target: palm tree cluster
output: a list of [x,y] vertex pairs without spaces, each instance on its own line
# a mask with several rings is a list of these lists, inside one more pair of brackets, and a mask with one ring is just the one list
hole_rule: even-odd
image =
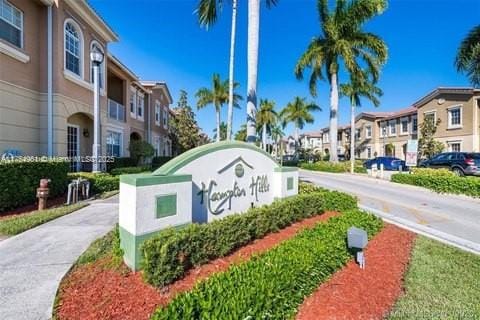
[[[317,96],[317,81],[326,79],[330,85],[330,137],[331,153],[330,160],[338,163],[337,146],[338,111],[339,93],[339,73],[343,71],[350,76],[350,84],[343,87],[346,91],[341,91],[342,95],[347,96],[358,105],[360,95],[366,97],[379,94],[369,91],[368,95],[362,94],[367,90],[373,88],[379,77],[380,68],[387,60],[387,48],[385,43],[376,35],[362,30],[364,24],[373,17],[383,12],[386,7],[386,0],[337,0],[335,8],[331,10],[328,5],[328,0],[318,0],[318,11],[320,19],[321,31],[320,35],[314,38],[300,58],[295,68],[295,73],[298,79],[302,80],[305,69],[310,69],[309,88],[313,97]],[[354,129],[352,125],[350,137],[354,137]]]
[[[379,36],[363,31],[364,24],[375,16],[380,14],[386,9],[386,0],[336,0],[335,8],[330,8],[327,0],[318,0],[318,11],[320,18],[320,35],[313,39],[295,66],[295,74],[298,79],[302,79],[306,69],[310,69],[309,86],[312,97],[317,97],[317,81],[327,80],[330,85],[330,124],[331,150],[337,150],[338,107],[339,95],[350,98],[352,121],[351,135],[352,144],[350,152],[354,153],[354,124],[355,108],[361,105],[359,99],[364,98],[372,101],[375,106],[379,105],[378,97],[383,94],[376,84],[379,78],[380,68],[387,60],[387,47]],[[248,72],[247,77],[247,124],[236,137],[246,137],[246,141],[253,142],[257,140],[257,132],[261,130],[262,146],[266,149],[268,133],[276,142],[282,129],[288,123],[293,123],[295,127],[295,139],[298,143],[299,130],[303,129],[305,123],[313,123],[312,112],[320,109],[313,103],[307,103],[305,98],[297,97],[278,114],[275,110],[275,102],[267,99],[261,99],[259,108],[257,111],[257,80],[260,6],[261,0],[248,0],[247,61]],[[231,139],[232,128],[233,108],[238,106],[238,102],[242,98],[233,91],[239,85],[234,80],[233,72],[237,7],[237,0],[232,0],[232,24],[230,42],[229,77],[228,82],[221,82],[219,75],[214,75],[212,89],[202,88],[197,93],[199,109],[210,103],[216,108],[216,132],[220,132],[220,110],[224,103],[228,103],[228,112],[226,128],[226,139]],[[199,0],[196,12],[199,23],[207,28],[216,22],[225,0]],[[342,72],[346,74],[350,82],[340,84],[339,76]],[[265,0],[267,8],[277,4],[279,0]],[[331,161],[338,161],[337,152],[332,152]],[[221,135],[217,134],[217,142]]]
[[[256,91],[258,60],[259,26],[260,8],[260,0],[248,0],[248,70],[247,93],[247,135],[250,134],[249,141],[254,136],[255,128],[255,114],[257,106]],[[234,66],[237,10],[237,0],[232,0],[232,15],[230,45],[229,70],[227,132],[227,140],[231,139],[232,132],[233,112],[235,105],[235,96],[234,91],[235,87],[234,78]],[[200,25],[207,28],[218,20],[218,14],[222,9],[225,0],[199,0],[198,6],[195,12],[197,14]],[[268,8],[277,4],[279,0],[264,0]]]
[[[216,132],[220,132],[221,118],[221,110],[224,104],[229,101],[229,80],[222,80],[218,74],[213,74],[212,79],[212,87],[210,88],[204,87],[199,89],[195,95],[197,99],[197,108],[201,109],[208,105],[213,105],[215,109],[216,115]],[[240,108],[239,102],[243,99],[239,94],[233,93],[233,98],[232,103],[233,107]],[[216,142],[220,141],[221,135],[216,134]],[[233,88],[237,88],[239,85],[238,83],[234,83]],[[226,136],[225,138],[228,138],[228,130]]]

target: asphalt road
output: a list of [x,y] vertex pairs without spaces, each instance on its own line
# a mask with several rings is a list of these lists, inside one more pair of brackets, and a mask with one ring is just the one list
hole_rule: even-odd
[[480,200],[462,196],[438,194],[423,188],[402,185],[365,176],[357,175],[324,173],[300,170],[300,180],[306,180],[326,188],[346,192],[357,196],[361,207],[379,215],[386,220],[423,234],[430,235],[438,239],[480,254]]

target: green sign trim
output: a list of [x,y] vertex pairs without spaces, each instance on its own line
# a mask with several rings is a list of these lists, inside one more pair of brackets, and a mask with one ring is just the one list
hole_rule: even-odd
[[298,168],[294,167],[276,167],[275,169],[274,167],[274,172],[297,172],[298,170]]
[[188,182],[192,181],[192,175],[185,174],[183,175],[156,176],[150,174],[130,174],[126,175],[120,175],[120,182],[123,183],[138,187],[155,185],[175,183]]
[[260,153],[268,158],[272,160],[272,164],[275,168],[279,166],[273,157],[265,151],[254,145],[243,142],[237,141],[222,141],[220,142],[212,143],[201,146],[190,150],[174,158],[162,166],[152,173],[152,175],[157,176],[164,176],[173,174],[177,171],[191,162],[205,155],[222,150],[230,149],[234,148],[249,149],[256,152]]

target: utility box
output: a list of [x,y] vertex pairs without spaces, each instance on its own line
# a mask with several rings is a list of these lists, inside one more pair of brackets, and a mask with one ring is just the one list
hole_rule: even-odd
[[362,229],[354,227],[352,227],[348,229],[347,233],[347,237],[348,247],[351,248],[364,249],[366,246],[368,242],[368,236],[366,231]]

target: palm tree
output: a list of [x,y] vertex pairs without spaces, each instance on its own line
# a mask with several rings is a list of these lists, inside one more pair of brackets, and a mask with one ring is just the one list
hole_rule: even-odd
[[246,124],[242,124],[240,128],[236,133],[234,139],[238,141],[246,141]]
[[[204,87],[198,90],[195,96],[198,99],[197,104],[197,108],[201,109],[210,104],[211,104],[215,107],[216,115],[216,129],[218,133],[220,130],[220,112],[222,107],[228,100],[228,92],[229,80],[221,81],[219,74],[213,74],[212,79],[212,89]],[[234,93],[233,98],[233,106],[240,109],[239,101],[243,99],[240,95]],[[220,141],[220,135],[216,135],[216,142]],[[236,88],[240,85],[238,83],[234,83],[234,88]]]
[[[257,95],[256,91],[257,83],[258,59],[259,31],[260,4],[260,0],[248,0],[248,34],[247,57],[248,70],[247,83],[247,142],[255,142],[256,138],[256,128],[255,119],[257,107]],[[266,0],[266,4],[268,8],[277,4],[279,0]]]
[[282,120],[284,128],[288,123],[293,123],[295,128],[295,149],[297,148],[297,144],[299,139],[299,130],[303,130],[305,123],[314,123],[314,118],[312,112],[321,110],[321,108],[313,102],[309,103],[306,102],[306,98],[301,98],[297,96],[293,101],[288,103],[286,107],[281,111],[280,116]]
[[346,72],[352,76],[361,80],[363,74],[359,62],[363,62],[375,81],[378,80],[380,65],[384,64],[387,58],[387,48],[383,40],[376,35],[362,31],[363,24],[376,15],[381,14],[386,7],[386,0],[369,1],[361,0],[337,0],[335,10],[329,11],[328,0],[318,0],[318,9],[321,25],[321,35],[314,38],[300,58],[295,68],[295,73],[298,79],[302,79],[304,70],[309,67],[311,71],[309,82],[310,93],[315,97],[317,93],[316,86],[318,80],[324,80],[324,71],[330,84],[330,137],[331,153],[330,160],[338,163],[337,146],[338,108],[338,76],[342,61]]
[[[236,27],[237,5],[237,0],[232,0],[232,17],[231,28],[230,47],[229,70],[229,92],[228,105],[227,128],[227,140],[231,140],[233,115],[234,97],[234,59],[235,49]],[[217,12],[217,6],[221,9],[223,2],[222,0],[200,0],[196,11],[200,24],[208,29],[211,24],[215,23],[218,17]]]
[[[340,84],[340,92],[341,96],[349,97],[351,108],[351,120],[350,143],[350,171],[353,175],[354,171],[355,155],[355,108],[361,106],[361,97],[365,98],[371,101],[376,108],[381,104],[378,98],[383,95],[382,90],[376,86],[373,82],[367,80],[365,81],[359,81],[358,79],[352,78],[349,84]],[[363,78],[367,79],[367,75]]]
[[262,128],[262,146],[264,150],[266,150],[267,138],[267,132],[270,132],[272,126],[277,122],[278,114],[274,109],[275,105],[274,101],[266,99],[260,99],[260,107],[256,115],[256,120],[257,126]]
[[276,154],[278,155],[278,145],[285,134],[283,131],[282,127],[278,122],[272,126],[270,130],[271,137],[274,143],[274,149]]
[[222,121],[220,125],[220,135],[218,135],[218,131],[216,127],[213,131],[214,133],[213,139],[219,141],[219,139],[221,140],[225,140],[227,136],[227,125],[226,123]]
[[472,85],[476,87],[480,87],[480,24],[471,30],[467,36],[461,43],[458,49],[457,54],[455,61],[455,65],[458,72],[466,73]]

